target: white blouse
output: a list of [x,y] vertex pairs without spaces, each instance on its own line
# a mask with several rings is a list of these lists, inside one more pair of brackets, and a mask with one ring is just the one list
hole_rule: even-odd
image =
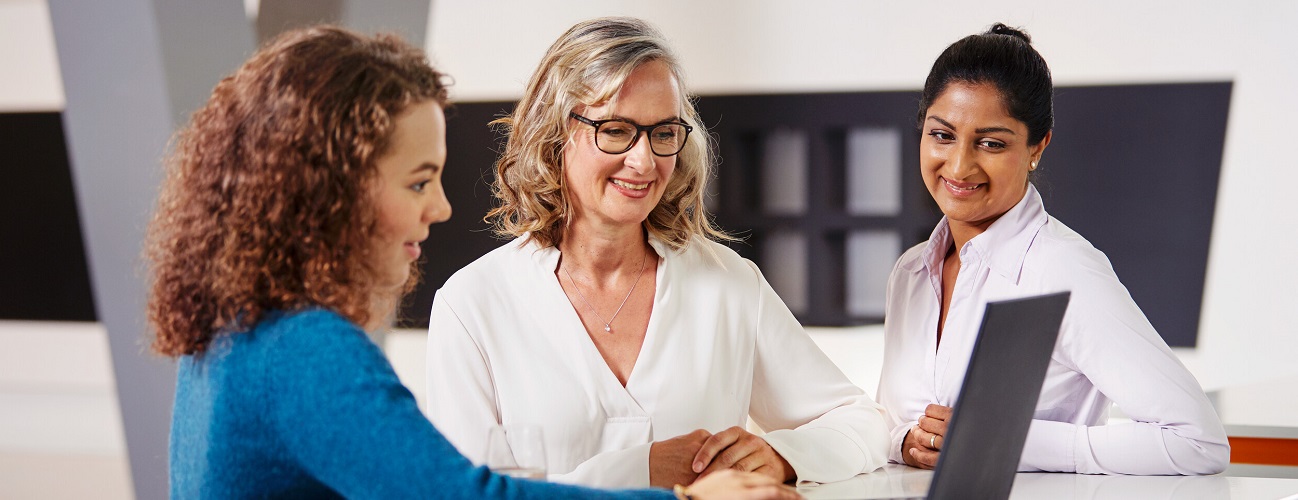
[[650,243],[661,258],[652,312],[642,349],[624,388],[594,346],[555,276],[561,252],[516,240],[493,251],[453,275],[437,293],[432,306],[428,343],[428,415],[434,424],[464,455],[481,464],[490,425],[533,422],[543,428],[549,473],[553,480],[605,487],[647,487],[650,444],[702,428],[714,433],[745,424],[749,416],[768,433],[762,437],[794,467],[800,481],[837,481],[878,468],[887,461],[888,436],[881,407],[848,380],[817,347],[755,267],[729,249],[709,241],[696,241],[675,252],[652,237]]
[[[1116,276],[1106,256],[1078,234],[1046,214],[1036,187],[1030,187],[1022,201],[959,250],[961,264],[940,345],[936,337],[940,309],[942,261],[952,242],[946,218],[940,222],[928,241],[912,248],[899,259],[888,282],[885,330],[885,355],[878,397],[887,410],[892,436],[890,461],[902,463],[901,442],[930,403],[954,406],[987,302],[1067,290],[1072,292],[1018,470],[1118,474],[1209,474],[1223,471],[1229,459],[1229,446],[1220,420],[1200,386],[1155,331]],[[1105,426],[1111,404],[1116,403],[1133,422]]]

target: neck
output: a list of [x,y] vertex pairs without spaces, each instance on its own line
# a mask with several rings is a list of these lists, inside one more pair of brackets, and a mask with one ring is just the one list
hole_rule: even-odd
[[366,324],[360,325],[364,331],[372,336],[376,333],[393,327],[396,317],[396,310],[402,297],[401,289],[394,289],[390,291],[376,291],[371,299],[370,310],[370,316]]
[[591,277],[597,282],[606,282],[621,275],[636,274],[653,251],[648,244],[644,229],[638,225],[613,228],[593,228],[575,221],[558,247],[563,256],[560,265],[572,271]]

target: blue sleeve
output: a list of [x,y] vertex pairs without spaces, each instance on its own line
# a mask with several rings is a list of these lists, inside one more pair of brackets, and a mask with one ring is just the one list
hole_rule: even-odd
[[381,351],[354,325],[330,312],[307,312],[289,320],[295,323],[275,339],[273,359],[269,359],[268,388],[275,397],[267,413],[271,430],[283,447],[310,474],[347,498],[606,498],[611,499],[674,498],[667,490],[607,491],[510,478],[473,466],[424,418],[410,392],[402,385]]

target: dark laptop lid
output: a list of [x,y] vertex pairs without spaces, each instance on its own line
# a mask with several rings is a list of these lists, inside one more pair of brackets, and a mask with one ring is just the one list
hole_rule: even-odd
[[928,499],[1003,499],[1009,496],[1043,381],[1070,297],[1069,291],[1026,298],[988,303],[966,372],[928,493]]

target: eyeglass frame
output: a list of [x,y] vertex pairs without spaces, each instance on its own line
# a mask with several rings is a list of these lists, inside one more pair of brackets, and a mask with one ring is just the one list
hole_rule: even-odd
[[[625,153],[635,147],[642,133],[647,136],[656,128],[666,125],[678,125],[684,127],[685,133],[679,149],[673,153],[664,155],[656,152],[650,141],[650,152],[659,157],[668,157],[677,156],[684,148],[693,129],[692,125],[677,121],[666,121],[650,125],[641,125],[625,119],[617,119],[593,120],[571,111],[570,117],[582,123],[592,126],[596,131],[595,140],[597,149],[607,154],[616,155]],[[636,128],[636,133],[624,150],[615,153],[607,151],[599,147],[598,132],[602,125],[611,122],[621,122]]]

